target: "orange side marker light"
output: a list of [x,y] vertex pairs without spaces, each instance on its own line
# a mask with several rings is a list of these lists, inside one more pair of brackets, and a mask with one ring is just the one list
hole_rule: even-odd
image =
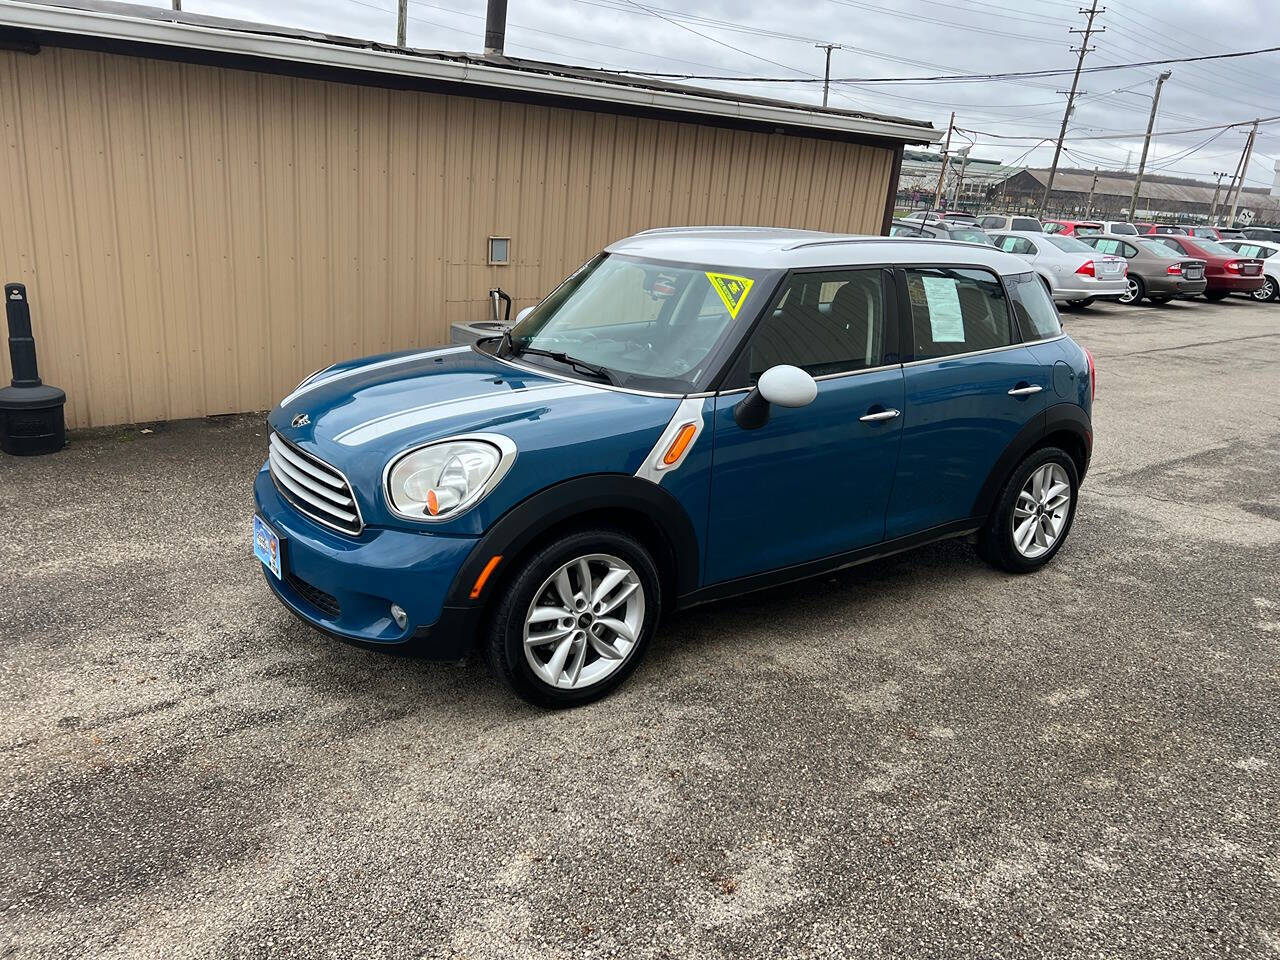
[[480,595],[488,579],[496,567],[502,559],[502,555],[494,555],[487,563],[477,578],[470,592],[470,599],[477,599]]
[[682,456],[692,441],[696,432],[696,423],[687,423],[681,427],[663,458],[663,463],[668,466],[674,465]]

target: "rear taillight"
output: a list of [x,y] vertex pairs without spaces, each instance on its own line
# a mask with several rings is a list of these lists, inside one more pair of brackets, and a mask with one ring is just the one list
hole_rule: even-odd
[[1228,261],[1224,264],[1224,269],[1228,272],[1235,273],[1239,273],[1241,268],[1241,262],[1234,260]]
[[1181,275],[1183,271],[1181,263],[1174,263],[1167,267],[1166,273],[1170,275]]
[[1095,267],[1093,259],[1084,263],[1077,269],[1076,274],[1083,275],[1091,277],[1095,277]]
[[1085,351],[1088,362],[1088,366],[1091,394],[1091,403],[1096,397],[1096,389],[1097,377],[1095,361],[1090,351],[1085,347]]

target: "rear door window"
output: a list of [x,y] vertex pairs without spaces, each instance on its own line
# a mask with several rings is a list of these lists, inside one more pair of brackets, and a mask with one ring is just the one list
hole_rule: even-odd
[[1121,241],[1106,238],[1087,241],[1094,249],[1104,254],[1119,255],[1122,246]]
[[1005,278],[1019,331],[1024,341],[1044,340],[1061,335],[1059,313],[1043,284],[1035,274],[1025,273]]
[[916,268],[905,270],[913,330],[914,358],[918,360],[934,359],[1007,346],[1019,342],[1015,332],[1004,288],[996,276],[984,270],[968,268]]

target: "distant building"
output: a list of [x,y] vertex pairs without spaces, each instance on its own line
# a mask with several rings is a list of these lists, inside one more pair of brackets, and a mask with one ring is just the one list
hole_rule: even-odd
[[[1128,218],[1135,174],[1109,171],[1096,174],[1089,170],[1059,169],[1046,211],[1049,216],[1092,216],[1102,218]],[[1213,182],[1156,175],[1144,175],[1134,219],[1199,221],[1208,219],[1216,205],[1216,214],[1224,219],[1230,209],[1229,182],[1225,177],[1220,188]],[[1003,208],[1029,210],[1038,208],[1048,180],[1048,170],[1023,169],[991,185],[988,191],[988,202]],[[1246,187],[1241,191],[1236,218],[1246,222],[1268,223],[1280,222],[1280,199],[1275,188]]]
[[[985,204],[990,187],[1006,179],[1024,168],[1006,165],[997,160],[969,157],[967,161],[953,152],[945,177],[943,193],[951,206],[956,195],[957,181],[960,185],[958,201],[955,205],[960,209],[971,209]],[[932,206],[943,158],[940,152],[906,149],[903,154],[902,168],[899,176],[898,207]]]

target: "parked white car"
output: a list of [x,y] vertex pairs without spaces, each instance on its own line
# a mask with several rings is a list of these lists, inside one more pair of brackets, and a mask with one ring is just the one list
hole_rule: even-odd
[[1243,257],[1263,259],[1264,285],[1248,295],[1257,302],[1268,302],[1280,299],[1280,243],[1251,240],[1221,240],[1221,244],[1237,252]]
[[985,214],[978,217],[978,225],[989,233],[996,231],[1027,231],[1042,232],[1042,223],[1038,218],[1022,215]]
[[1092,247],[1074,238],[1028,231],[991,232],[991,240],[998,248],[1026,259],[1041,278],[1055,301],[1063,301],[1072,307],[1086,306],[1097,299],[1118,299],[1127,293],[1127,261],[1122,257],[1101,254]]
[[1101,221],[1102,227],[1102,233],[1114,236],[1135,236],[1139,235],[1139,231],[1133,224],[1126,221]]

